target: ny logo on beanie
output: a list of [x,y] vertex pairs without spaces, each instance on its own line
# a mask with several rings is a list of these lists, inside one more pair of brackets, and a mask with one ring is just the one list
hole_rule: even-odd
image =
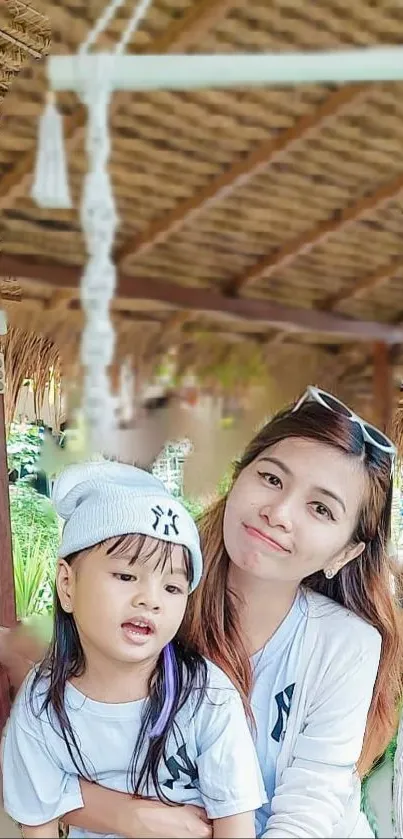
[[177,536],[179,535],[176,522],[178,518],[178,514],[174,513],[172,509],[170,508],[165,512],[159,504],[151,509],[156,518],[152,526],[154,531],[158,534],[163,529],[163,535],[168,536],[172,533]]

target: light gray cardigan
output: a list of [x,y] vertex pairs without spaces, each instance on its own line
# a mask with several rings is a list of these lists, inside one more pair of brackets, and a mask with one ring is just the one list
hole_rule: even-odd
[[263,836],[272,839],[291,837],[369,837],[374,836],[365,817],[360,811],[361,784],[354,767],[361,751],[367,717],[380,658],[381,639],[377,630],[338,604],[319,594],[307,591],[308,619],[291,708],[277,764],[275,793],[272,802],[272,812]]

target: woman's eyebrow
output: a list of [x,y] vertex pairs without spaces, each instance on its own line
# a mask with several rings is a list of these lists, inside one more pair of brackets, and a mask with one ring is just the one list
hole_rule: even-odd
[[318,492],[326,496],[331,498],[337,502],[342,508],[345,514],[346,512],[346,508],[344,503],[340,496],[328,489],[320,487],[314,487],[314,491]]
[[[259,458],[259,462],[264,461],[272,463],[282,470],[286,475],[291,476],[293,475],[292,471],[282,461],[275,457],[266,455]],[[324,495],[331,498],[337,502],[342,508],[345,514],[346,512],[346,507],[344,502],[341,497],[331,490],[321,487],[313,487],[314,491],[319,492]]]
[[282,470],[287,476],[292,476],[292,471],[280,460],[278,458],[266,455],[259,458],[259,462],[264,461],[272,463]]

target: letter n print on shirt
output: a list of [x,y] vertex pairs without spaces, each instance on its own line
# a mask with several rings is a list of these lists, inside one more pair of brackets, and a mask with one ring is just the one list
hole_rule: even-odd
[[277,708],[278,715],[276,723],[271,733],[271,737],[277,742],[279,742],[284,731],[285,731],[286,723],[290,712],[291,702],[295,686],[295,682],[280,692],[275,697]]
[[172,790],[173,790],[174,784],[179,781],[181,775],[188,776],[189,780],[184,789],[190,789],[195,788],[195,783],[198,779],[198,772],[196,764],[193,763],[188,756],[185,745],[182,745],[177,752],[177,757],[180,758],[181,762],[180,764],[174,755],[170,757],[164,762],[172,778],[166,781],[162,784]]

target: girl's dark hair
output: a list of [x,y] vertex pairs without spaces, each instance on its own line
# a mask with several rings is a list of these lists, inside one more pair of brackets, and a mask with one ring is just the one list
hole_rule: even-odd
[[[161,732],[153,736],[152,731],[161,716],[165,698],[164,650],[160,654],[154,673],[150,676],[148,696],[144,705],[141,729],[134,747],[132,759],[128,772],[128,790],[136,795],[147,794],[152,783],[159,799],[166,804],[173,804],[161,787],[157,776],[161,761],[166,761],[166,747],[170,734],[174,731],[184,745],[183,737],[175,718],[191,695],[195,693],[193,713],[197,711],[205,695],[208,671],[205,659],[185,643],[176,638],[170,644],[171,658],[175,676],[175,686],[168,716]],[[82,754],[65,706],[65,691],[68,680],[83,675],[86,667],[85,657],[73,615],[63,610],[55,587],[53,637],[45,658],[38,667],[31,686],[30,701],[32,712],[38,716],[46,712],[53,727],[64,740],[70,757],[79,775],[94,782],[94,770]],[[118,555],[121,550],[127,555],[128,549],[132,551],[131,565],[138,561],[146,561],[159,552],[157,564],[164,568],[167,562],[171,562],[172,544],[161,540],[155,540],[152,549],[145,552],[146,537],[138,534],[129,535],[105,541],[106,555]],[[48,683],[39,710],[36,696],[38,685],[44,677]],[[190,583],[192,576],[192,566],[188,550],[184,548],[187,577]],[[70,566],[83,552],[78,552],[65,559]],[[147,744],[145,758],[141,760],[145,744]]]
[[[382,653],[367,723],[363,747],[358,767],[361,775],[365,774],[390,741],[396,729],[399,703],[401,699],[403,650],[402,614],[393,591],[393,583],[399,584],[395,566],[388,552],[391,524],[392,487],[391,456],[373,445],[365,443],[359,424],[314,402],[306,402],[295,413],[289,408],[277,414],[254,437],[235,466],[232,485],[246,467],[267,449],[285,439],[298,438],[317,441],[344,453],[348,458],[361,460],[366,476],[367,490],[362,500],[355,531],[351,536],[352,543],[365,542],[365,548],[360,556],[343,567],[334,579],[328,580],[322,572],[314,573],[303,581],[305,586],[338,602],[376,628],[382,637]],[[226,584],[230,560],[223,540],[223,524],[227,493],[202,514],[199,524],[204,561],[204,576],[190,604],[181,633],[201,652],[224,670],[242,696],[246,710],[250,716],[249,701],[252,683],[252,670],[240,624],[237,602]]]

